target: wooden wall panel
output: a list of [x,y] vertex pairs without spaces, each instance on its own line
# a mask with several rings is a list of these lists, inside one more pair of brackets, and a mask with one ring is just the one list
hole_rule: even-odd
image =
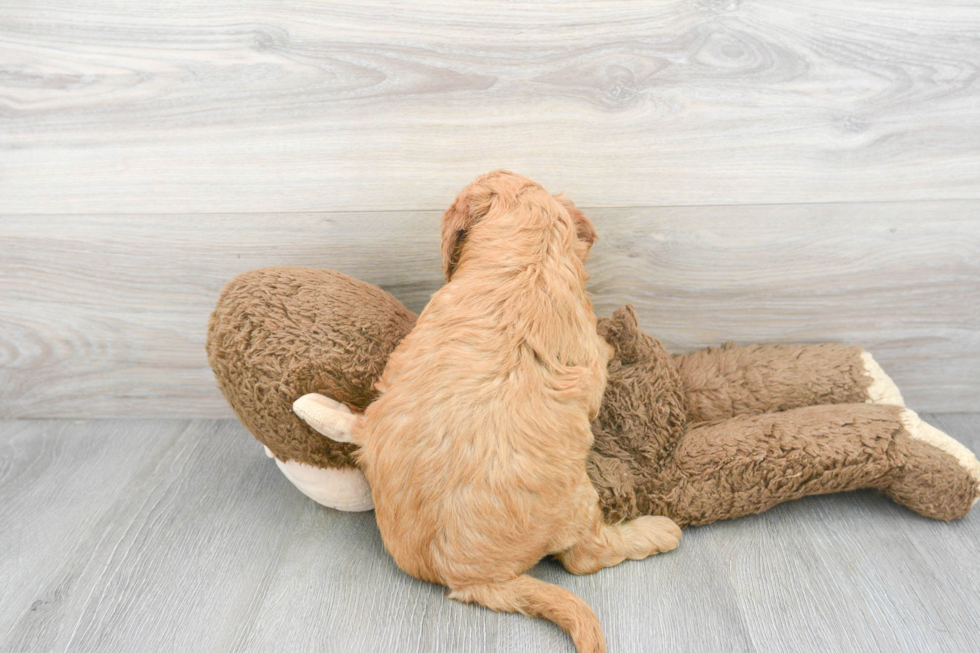
[[7,0],[0,22],[0,213],[188,213],[442,209],[455,192],[476,175],[499,166],[514,169],[575,197],[585,206],[642,206],[980,199],[980,4],[973,1],[730,0],[562,3],[432,2],[399,5],[380,0],[283,4],[277,0],[215,0],[207,3],[88,0]]
[[[381,213],[76,216],[5,216],[0,226],[0,417],[230,416],[205,361],[204,345],[206,321],[222,285],[237,273],[265,265],[300,265],[332,268],[385,287],[417,312],[442,282],[439,254],[438,212],[385,212]],[[589,266],[597,313],[606,314],[627,301],[636,305],[644,327],[676,352],[733,339],[737,343],[838,341],[865,345],[897,380],[911,408],[934,411],[980,410],[980,201],[771,206],[587,209],[601,234]]]
[[152,3],[135,0],[10,0],[0,13],[0,416],[228,416],[203,359],[204,324],[219,289],[232,275],[262,265],[313,265],[339,269],[389,289],[417,310],[439,286],[437,217],[462,187],[480,172],[504,166],[529,175],[591,210],[603,236],[591,264],[597,306],[601,313],[632,300],[649,328],[676,351],[721,342],[846,340],[867,345],[896,377],[915,408],[937,410],[980,410],[978,241],[980,190],[980,6],[975,2],[757,0],[555,3],[337,1],[285,5],[274,0]]

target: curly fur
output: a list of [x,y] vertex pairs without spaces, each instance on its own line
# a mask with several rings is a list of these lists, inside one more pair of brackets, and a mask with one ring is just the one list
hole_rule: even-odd
[[[869,356],[861,348],[838,345],[785,345],[723,346],[671,357],[657,340],[643,333],[631,307],[620,308],[612,318],[598,319],[598,330],[616,350],[608,366],[608,381],[600,413],[592,425],[595,442],[586,467],[608,524],[640,515],[664,514],[682,525],[703,524],[757,512],[799,496],[866,488],[878,489],[902,505],[935,519],[950,520],[965,516],[980,493],[980,483],[954,456],[926,442],[913,441],[895,413],[876,408],[862,362]],[[282,460],[292,459],[323,467],[353,467],[353,446],[329,440],[317,434],[291,412],[291,401],[311,391],[331,396],[360,412],[377,395],[374,386],[390,353],[415,323],[415,316],[382,290],[333,271],[302,268],[265,268],[236,277],[223,292],[211,321],[207,350],[221,388],[243,423]],[[868,438],[888,446],[867,447]],[[807,479],[797,487],[786,478]]]
[[554,554],[574,573],[589,573],[629,558],[640,558],[675,547],[681,531],[667,519],[647,517],[616,528],[604,525],[597,495],[585,471],[592,438],[590,423],[601,405],[611,347],[599,336],[585,285],[584,263],[595,234],[586,218],[530,180],[503,170],[481,177],[462,192],[443,218],[443,256],[448,283],[435,293],[413,329],[393,352],[378,384],[381,394],[352,429],[353,440],[362,446],[355,456],[371,487],[378,525],[386,547],[401,568],[413,576],[452,588],[451,597],[499,610],[518,611],[550,619],[570,633],[580,652],[606,650],[597,617],[582,601],[560,588],[523,575],[544,556]]
[[295,460],[314,466],[330,468],[352,467],[355,446],[323,438],[292,412],[292,401],[310,392],[339,398],[355,410],[363,411],[378,395],[374,386],[391,352],[415,324],[416,316],[391,295],[374,286],[333,271],[296,267],[269,267],[241,274],[225,286],[208,323],[207,355],[220,388],[237,416],[256,438],[274,452],[281,461]]

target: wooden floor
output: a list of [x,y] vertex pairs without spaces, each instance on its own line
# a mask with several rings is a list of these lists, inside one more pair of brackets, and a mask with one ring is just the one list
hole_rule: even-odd
[[[384,552],[372,513],[344,514],[321,507],[296,492],[236,420],[9,420],[0,422],[0,648],[5,651],[405,651],[572,651],[570,640],[553,625],[516,615],[503,615],[446,600],[442,588],[408,578]],[[862,492],[804,499],[759,515],[688,530],[679,549],[657,558],[632,562],[585,577],[572,577],[552,561],[540,564],[532,573],[573,590],[593,607],[603,624],[612,651],[976,651],[980,618],[980,511],[950,525],[927,520],[875,494]],[[925,415],[975,451],[980,447],[980,414]]]

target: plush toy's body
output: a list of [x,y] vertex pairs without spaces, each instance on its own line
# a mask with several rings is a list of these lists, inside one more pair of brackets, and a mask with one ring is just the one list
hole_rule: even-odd
[[[659,342],[642,332],[631,307],[620,308],[612,318],[600,320],[599,331],[616,349],[600,414],[593,424],[595,441],[588,470],[608,522],[645,515],[665,515],[684,527],[763,511],[779,503],[808,495],[872,488],[927,517],[948,520],[964,516],[980,494],[980,464],[970,450],[905,409],[898,389],[864,350],[840,345],[765,345],[713,348],[671,357]],[[370,491],[352,462],[352,445],[325,438],[293,413],[293,407],[321,432],[342,441],[350,410],[361,412],[377,396],[374,386],[390,353],[414,325],[415,315],[383,290],[333,271],[304,268],[265,268],[241,275],[227,285],[210,320],[207,349],[220,387],[239,418],[302,491],[324,505],[349,510],[370,509]]]
[[600,331],[616,349],[602,410],[593,425],[595,443],[590,476],[599,492],[607,519],[614,520],[646,514],[666,515],[684,527],[760,512],[782,502],[809,495],[871,488],[928,517],[947,520],[965,516],[980,492],[980,464],[960,443],[926,424],[904,406],[897,388],[862,348],[837,345],[758,345],[741,348],[728,345],[670,357],[659,342],[641,331],[631,307],[623,307],[600,325]]

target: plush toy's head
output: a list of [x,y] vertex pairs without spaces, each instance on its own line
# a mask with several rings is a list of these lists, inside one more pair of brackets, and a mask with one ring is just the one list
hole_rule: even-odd
[[268,267],[241,274],[226,285],[209,322],[207,346],[209,360],[223,394],[244,426],[282,461],[293,460],[317,467],[330,468],[353,467],[353,445],[331,441],[313,430],[292,412],[292,403],[301,396],[314,392],[332,397],[356,411],[363,411],[376,396],[375,385],[391,352],[415,324],[416,316],[388,293],[378,287],[329,270],[293,267]]

